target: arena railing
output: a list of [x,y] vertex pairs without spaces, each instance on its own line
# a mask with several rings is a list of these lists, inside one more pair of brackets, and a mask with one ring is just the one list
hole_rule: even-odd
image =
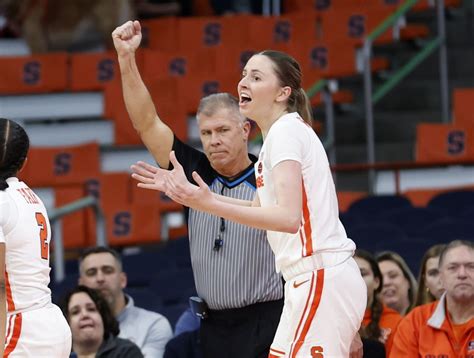
[[[438,34],[435,38],[431,40],[409,61],[395,73],[382,85],[374,91],[372,86],[371,65],[372,49],[374,41],[390,27],[392,26],[416,4],[419,0],[407,0],[390,16],[385,20],[365,39],[363,48],[364,70],[364,87],[366,119],[367,155],[367,163],[371,165],[375,164],[375,149],[374,130],[373,107],[380,99],[398,84],[401,80],[407,76],[425,59],[438,48],[439,50],[439,64],[442,120],[445,124],[449,122],[449,104],[446,39],[444,12],[444,0],[436,0]],[[369,192],[373,191],[375,177],[375,173],[372,168],[369,172],[368,180]]]
[[64,206],[54,209],[49,216],[50,221],[53,227],[54,241],[54,278],[55,282],[60,282],[64,280],[65,276],[65,263],[64,246],[62,234],[62,218],[65,216],[90,207],[92,208],[96,219],[96,246],[107,246],[106,232],[104,215],[97,199],[91,196],[87,196],[79,200],[70,203]]

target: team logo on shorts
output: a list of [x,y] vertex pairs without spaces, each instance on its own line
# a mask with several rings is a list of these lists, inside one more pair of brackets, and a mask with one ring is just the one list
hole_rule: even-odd
[[468,342],[467,351],[468,353],[474,351],[474,340]]
[[259,162],[257,172],[258,170],[258,174],[261,174],[263,169],[263,167],[262,162]]

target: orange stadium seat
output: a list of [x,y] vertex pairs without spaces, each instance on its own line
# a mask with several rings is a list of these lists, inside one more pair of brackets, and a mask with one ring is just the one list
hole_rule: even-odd
[[418,207],[426,207],[431,200],[439,194],[446,192],[455,191],[455,190],[474,189],[474,186],[463,186],[461,187],[450,187],[440,188],[412,189],[404,191],[402,194],[410,200],[413,206]]
[[154,51],[152,50],[143,51],[144,55],[143,66],[143,77],[148,81],[173,77],[178,78],[185,78],[190,75],[195,73],[206,74],[210,74],[214,73],[215,67],[215,53],[214,49],[200,49],[193,52],[189,51],[171,52]]
[[136,132],[130,120],[123,100],[121,84],[117,80],[111,84],[107,86],[104,92],[104,116],[108,119],[114,120],[114,143],[117,145],[138,145],[142,144],[140,137]]
[[236,88],[243,69],[247,61],[255,54],[259,52],[259,49],[254,46],[249,45],[247,46],[243,46],[230,44],[223,46],[222,51],[218,51],[216,57],[216,74],[220,77],[232,77],[236,79],[235,86]]
[[[83,187],[83,192],[85,196],[89,195],[98,199],[101,208],[120,207],[131,203],[131,184],[132,180],[130,174],[127,172],[118,172],[114,173],[102,173],[95,177],[87,178]],[[96,242],[96,223],[95,216],[92,209],[87,209],[86,212],[87,241],[88,245],[94,245]]]
[[[86,231],[85,218],[86,212],[83,210],[67,215],[62,218],[62,234],[64,246],[65,249],[71,249],[82,248],[88,246]],[[77,184],[75,185],[68,185],[54,188],[55,198],[55,207],[57,208],[71,203],[84,197],[83,185]]]
[[202,17],[180,18],[178,25],[179,50],[194,52],[204,48],[219,48],[223,45],[227,44],[242,45],[248,44],[250,39],[249,27],[248,25],[252,19],[252,15],[237,15],[226,17]]
[[194,16],[210,16],[214,15],[214,12],[210,4],[209,0],[193,0],[193,12]]
[[104,89],[106,85],[120,77],[116,54],[111,52],[105,53],[84,53],[72,54],[70,57],[70,76],[71,80],[70,87],[71,91],[91,91]]
[[[158,114],[180,139],[186,141],[188,137],[187,118],[185,103],[186,92],[181,92],[179,84],[181,80],[172,78],[164,80],[150,82],[147,86],[151,95]],[[184,87],[183,91],[188,91],[188,89]],[[186,83],[190,82],[186,78]]]
[[472,108],[474,101],[474,88],[458,88],[453,91],[453,114],[454,118],[453,119],[455,124],[467,127],[474,127],[474,112]]
[[[288,52],[298,60],[302,69],[303,75],[303,87],[307,88],[312,85],[321,78],[335,78],[354,75],[357,73],[356,58],[356,49],[350,42],[342,41],[338,43],[317,41],[301,41],[297,44],[290,46]],[[374,58],[372,61],[372,71],[376,72],[388,67],[388,61],[383,58]]]
[[[361,45],[365,37],[371,33],[375,28],[391,15],[393,11],[389,8],[373,7],[364,6],[364,7],[359,6],[357,7],[344,7],[331,9],[321,14],[322,24],[322,39],[329,42],[351,42],[357,45]],[[379,37],[375,42],[379,44],[393,42],[393,37],[391,29],[389,29]]]
[[145,20],[141,21],[143,38],[142,39],[142,46],[150,49],[164,51],[169,51],[173,52],[178,50],[178,43],[177,39],[178,35],[178,17],[166,17],[164,18]]
[[136,245],[148,243],[158,243],[161,237],[160,232],[161,225],[159,212],[155,204],[145,203],[134,203],[132,204],[126,204],[110,206],[107,203],[104,209],[106,220],[106,226],[108,242],[111,246],[115,246]]
[[457,125],[447,124],[426,124],[424,123],[417,126],[416,161],[421,162],[444,161],[453,161],[470,159],[474,159],[474,127],[462,127]]
[[[136,181],[132,186],[132,199],[134,203],[143,203],[147,205],[155,205],[157,206],[160,217],[166,213],[175,212],[183,212],[183,207],[179,204],[171,200],[162,194],[158,192],[154,192],[149,190],[140,188],[136,186]],[[174,239],[185,236],[187,233],[187,226],[185,222],[182,226],[174,228],[170,228],[169,233],[169,238]]]
[[179,97],[184,100],[186,112],[192,114],[196,113],[199,102],[202,98],[208,95],[219,92],[228,92],[237,97],[237,91],[238,75],[234,76],[224,75],[220,76],[214,75],[207,75],[195,74],[197,75],[192,75],[185,79],[180,79],[177,81],[180,95]]
[[20,174],[31,186],[36,187],[55,186],[69,184],[79,184],[84,182],[88,178],[98,175],[100,168],[100,162],[99,145],[96,143],[89,143],[80,145],[67,147],[50,147],[32,148],[29,153],[28,160],[24,170]]
[[50,54],[15,57],[0,57],[0,94],[43,93],[57,91],[65,91],[68,84],[68,56],[64,53],[54,53]]
[[311,11],[306,13],[282,16],[256,16],[251,19],[249,25],[250,33],[259,34],[251,37],[246,45],[251,46],[260,51],[268,48],[285,51],[288,45],[295,43],[303,39],[308,40],[317,40],[320,32],[320,23],[315,12]]

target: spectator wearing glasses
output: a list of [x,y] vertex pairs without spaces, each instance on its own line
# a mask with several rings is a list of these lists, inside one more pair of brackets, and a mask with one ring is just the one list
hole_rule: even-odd
[[400,322],[395,335],[390,357],[462,357],[469,358],[474,356],[474,245],[472,241],[455,240],[448,244],[441,254],[439,260],[440,277],[442,284],[446,291],[439,300],[415,308]]
[[[192,263],[197,293],[208,305],[208,315],[201,323],[201,344],[204,358],[222,357],[224,351],[226,357],[267,357],[277,328],[283,305],[283,286],[281,277],[275,270],[275,259],[267,240],[265,231],[251,228],[210,214],[186,208]],[[190,180],[192,171],[198,171],[213,192],[235,199],[250,200],[254,197],[256,188],[254,165],[258,158],[248,153],[248,137],[251,125],[239,111],[238,100],[229,94],[222,93],[211,95],[201,100],[197,113],[199,131],[204,153],[194,149],[176,137],[168,125],[158,116],[151,98],[140,76],[135,60],[135,52],[141,41],[142,34],[139,23],[130,21],[115,30],[112,35],[117,52],[121,73],[125,103],[134,127],[160,167],[170,168],[169,155],[173,150]]]

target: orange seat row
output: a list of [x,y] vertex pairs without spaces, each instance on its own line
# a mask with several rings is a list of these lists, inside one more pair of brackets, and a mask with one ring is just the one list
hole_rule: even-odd
[[444,124],[422,123],[417,126],[416,160],[420,162],[441,161],[451,161],[474,160],[474,115],[472,109],[472,103],[474,103],[474,88],[458,88],[453,91],[453,104],[452,123]]

